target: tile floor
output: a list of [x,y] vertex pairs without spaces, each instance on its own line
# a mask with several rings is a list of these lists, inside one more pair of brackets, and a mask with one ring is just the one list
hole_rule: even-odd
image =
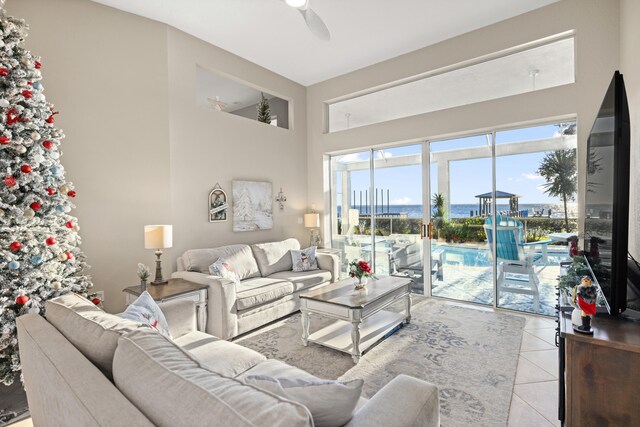
[[560,426],[558,419],[558,352],[554,342],[556,324],[553,318],[545,318],[526,315],[527,321],[522,341],[510,411],[507,426],[530,427],[539,427]]
[[[507,426],[520,427],[540,427],[561,426],[557,419],[558,385],[558,354],[554,342],[556,325],[554,319],[535,316],[523,315],[527,320],[523,336],[508,420]],[[11,427],[34,427],[30,418],[11,425]],[[486,310],[493,310],[490,308],[471,306],[475,308]],[[452,302],[452,304],[470,307],[469,305]]]

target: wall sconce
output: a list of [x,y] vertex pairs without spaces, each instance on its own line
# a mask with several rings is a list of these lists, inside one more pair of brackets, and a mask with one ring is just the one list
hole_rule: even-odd
[[288,201],[282,190],[282,188],[280,188],[280,190],[276,198],[275,197],[275,201],[279,203],[279,207],[281,211],[282,210],[284,209],[284,202]]

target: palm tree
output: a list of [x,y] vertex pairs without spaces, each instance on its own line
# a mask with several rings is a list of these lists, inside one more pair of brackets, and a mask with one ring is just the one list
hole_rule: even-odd
[[569,232],[567,201],[571,201],[575,199],[575,194],[577,190],[577,178],[576,149],[570,149],[568,150],[557,150],[551,153],[546,154],[538,169],[538,173],[546,180],[546,184],[542,184],[546,193],[553,197],[561,197],[564,205],[565,223],[565,230]]
[[433,215],[435,217],[443,217],[444,215],[444,210],[445,200],[444,196],[440,193],[434,193],[432,197]]

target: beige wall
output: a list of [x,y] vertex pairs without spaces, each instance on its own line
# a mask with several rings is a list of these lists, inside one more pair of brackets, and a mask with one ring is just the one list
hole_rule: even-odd
[[[306,211],[306,109],[305,88],[271,72],[165,25],[85,0],[8,0],[6,7],[9,14],[26,19],[31,28],[26,47],[42,57],[45,94],[61,113],[55,121],[66,133],[62,161],[69,179],[75,183],[78,193],[74,214],[79,220],[84,251],[88,258],[95,290],[106,290],[106,310],[114,312],[124,308],[122,288],[136,284],[136,264],[141,261],[154,268],[154,252],[143,248],[143,226],[147,224],[174,224],[174,248],[165,251],[163,267],[165,277],[175,270],[175,258],[187,248],[216,246],[230,243],[268,241],[293,236],[306,242],[309,233],[296,221]],[[219,114],[196,106],[196,63],[234,76],[294,102],[293,130],[280,129],[226,114]],[[207,198],[216,181],[231,195],[231,179],[272,181],[276,194],[281,185],[288,199],[284,212],[274,207],[274,229],[260,232],[232,233],[232,221],[209,224],[207,217]]]
[[640,27],[638,23],[640,19],[640,3],[636,0],[621,0],[620,15],[620,68],[624,78],[629,105],[631,128],[631,149],[630,210],[629,215],[630,219],[629,250],[636,259],[640,259],[640,216],[640,54],[639,46],[640,40]]
[[[317,176],[323,171],[323,153],[360,149],[401,142],[425,140],[522,123],[541,121],[577,115],[579,138],[579,166],[581,175],[584,167],[586,138],[613,73],[618,68],[619,20],[618,0],[565,0],[548,6],[363,69],[309,87],[307,93],[309,154],[309,176]],[[576,36],[576,83],[555,88],[444,110],[329,134],[324,132],[324,101],[330,100],[475,58],[508,48],[574,29]],[[326,194],[321,181],[309,179],[309,202],[321,204]],[[584,182],[580,182],[580,194],[584,192]]]
[[[273,240],[291,236],[299,238],[304,245],[308,240],[308,232],[296,221],[306,211],[306,105],[305,88],[256,65],[175,29],[168,28],[168,48],[170,112],[171,174],[172,213],[174,228],[174,254],[179,255],[189,248],[209,247],[242,242],[249,243]],[[293,103],[292,126],[289,130],[267,125],[230,114],[223,114],[196,105],[196,65],[211,70],[225,73]],[[282,212],[274,202],[274,225],[273,230],[233,233],[230,215],[228,222],[208,223],[206,198],[217,182],[231,198],[232,179],[266,181],[272,182],[274,199],[281,186],[288,200]]]
[[9,0],[6,5],[8,14],[25,19],[30,26],[26,47],[43,58],[43,83],[47,99],[60,111],[55,123],[67,133],[62,148],[66,177],[75,184],[78,194],[75,201],[78,207],[71,213],[79,218],[82,248],[88,258],[95,290],[106,290],[106,308],[111,311],[120,310],[124,304],[122,288],[135,284],[137,263],[142,262],[152,265],[154,254],[143,247],[143,228],[145,224],[170,223],[169,157],[166,26],[84,0]]

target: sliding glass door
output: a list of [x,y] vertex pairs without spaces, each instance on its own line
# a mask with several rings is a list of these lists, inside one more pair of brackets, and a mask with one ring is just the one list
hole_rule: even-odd
[[491,197],[493,185],[492,162],[492,134],[482,134],[467,137],[430,142],[430,194],[431,220],[430,224],[431,262],[436,272],[431,281],[431,295],[436,296],[489,305],[493,305],[494,297],[493,282],[493,265],[490,254],[490,249],[485,242],[486,238],[484,226],[486,217],[491,214],[491,206],[482,197]]
[[422,144],[386,149],[379,149],[332,157],[331,162],[332,184],[332,246],[341,250],[343,259],[341,273],[346,278],[349,262],[355,259],[363,259],[371,264],[377,275],[399,275],[413,278],[415,291],[424,292],[423,266],[424,258],[423,241],[420,235],[423,215],[422,190],[423,173],[422,162]]
[[361,259],[371,263],[377,275],[399,275],[413,278],[415,291],[439,297],[545,315],[554,315],[556,279],[560,271],[560,262],[570,259],[570,242],[577,237],[577,182],[575,121],[502,131],[444,140],[435,140],[416,145],[371,150],[331,157],[332,246],[342,251],[341,275],[346,278],[350,260]]

